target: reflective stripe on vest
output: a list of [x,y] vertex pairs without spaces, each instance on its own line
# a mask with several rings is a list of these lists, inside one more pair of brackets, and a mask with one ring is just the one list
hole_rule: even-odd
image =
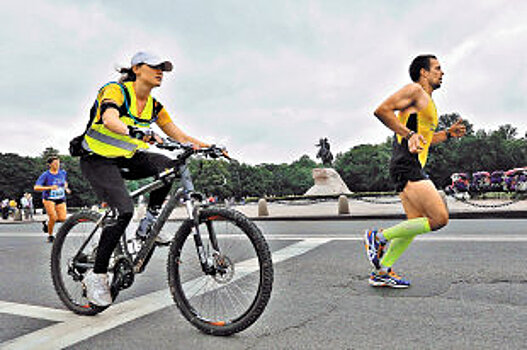
[[117,139],[110,136],[97,131],[93,129],[89,129],[86,134],[87,135],[92,138],[106,144],[119,148],[129,151],[135,151],[138,145],[122,140]]

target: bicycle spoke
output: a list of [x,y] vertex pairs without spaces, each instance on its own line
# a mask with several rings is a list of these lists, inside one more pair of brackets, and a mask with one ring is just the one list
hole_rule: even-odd
[[[180,309],[188,320],[201,329],[214,334],[231,334],[246,328],[256,320],[262,312],[269,298],[272,284],[272,265],[268,248],[256,226],[249,224],[247,219],[237,212],[224,209],[210,209],[212,221],[207,222],[205,216],[200,225],[199,230],[208,265],[203,269],[197,256],[193,230],[190,222],[183,227],[184,233],[179,232],[174,243],[171,247],[168,267],[171,290]],[[212,248],[210,233],[214,232],[218,250]],[[212,228],[212,232],[207,230],[207,225]]]
[[[257,271],[258,267],[258,258],[252,258],[241,262],[239,257],[247,257],[249,249],[243,249],[243,246],[251,245],[246,236],[233,234],[237,228],[227,222],[220,222],[222,229],[216,229],[216,233],[220,249],[220,253],[226,255],[233,260],[232,264],[235,264],[235,274],[230,281],[218,283],[213,276],[202,276],[185,283],[184,282],[183,289],[185,294],[190,303],[200,312],[202,317],[216,321],[223,321],[237,318],[245,312],[252,302],[248,295],[255,295],[257,288],[258,281],[252,280],[253,286],[250,281],[246,281],[245,284],[240,284],[239,280],[248,274]],[[193,244],[189,244],[188,250],[192,250],[188,254],[195,254]],[[193,271],[195,273],[202,273],[198,264]],[[246,289],[244,298],[240,299],[242,289]],[[210,247],[210,242],[205,241],[203,245]],[[180,268],[184,265],[180,263]],[[244,238],[247,242],[243,242]]]
[[52,249],[51,267],[53,283],[59,297],[68,308],[76,313],[81,314],[92,315],[103,310],[103,308],[95,308],[91,306],[86,298],[82,280],[87,271],[92,267],[94,263],[101,231],[101,228],[96,226],[96,222],[101,218],[99,213],[88,211],[81,211],[73,215],[63,224],[58,233]]

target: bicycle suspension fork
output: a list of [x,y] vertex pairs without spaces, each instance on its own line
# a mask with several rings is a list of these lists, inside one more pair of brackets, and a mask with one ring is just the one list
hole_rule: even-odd
[[[199,226],[200,221],[199,214],[199,206],[195,206],[192,194],[194,193],[194,187],[188,169],[185,165],[180,168],[181,174],[181,180],[184,190],[184,197],[187,214],[189,218],[193,223],[193,228],[192,232],[197,252],[202,269],[206,274],[213,274],[215,271],[213,262],[209,258],[205,250]],[[207,221],[206,224],[209,235],[211,241],[212,249],[218,252],[218,245],[211,221]]]

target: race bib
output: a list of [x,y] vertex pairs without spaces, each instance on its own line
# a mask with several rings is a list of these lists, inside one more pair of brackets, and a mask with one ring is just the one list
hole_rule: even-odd
[[54,190],[50,190],[49,197],[47,198],[55,200],[62,199],[65,197],[65,192],[64,188],[59,187],[58,189]]

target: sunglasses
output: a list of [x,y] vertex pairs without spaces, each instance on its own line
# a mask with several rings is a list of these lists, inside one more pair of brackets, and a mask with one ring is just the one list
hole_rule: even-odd
[[163,70],[164,66],[164,64],[155,65],[155,66],[147,64],[147,66],[151,68],[152,69],[159,70]]

